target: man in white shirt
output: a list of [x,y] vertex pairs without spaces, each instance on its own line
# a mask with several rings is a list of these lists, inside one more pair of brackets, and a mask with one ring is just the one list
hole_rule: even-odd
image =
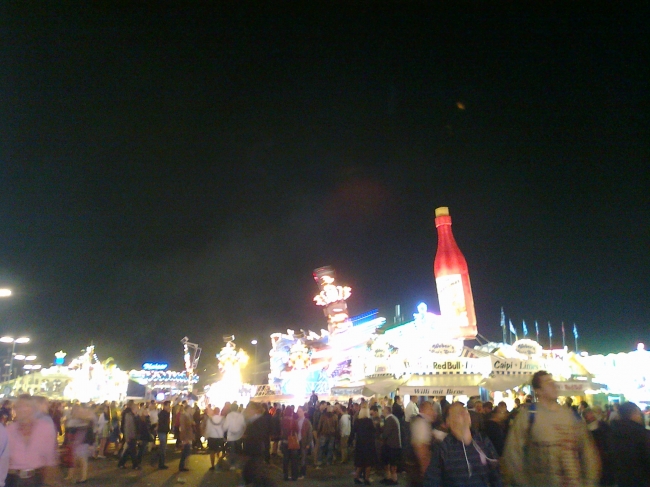
[[419,414],[419,409],[416,402],[418,397],[412,395],[408,397],[410,402],[406,406],[404,411],[405,413],[405,420],[408,424],[411,420],[411,419]]
[[227,437],[227,450],[229,454],[229,461],[231,465],[231,470],[235,470],[242,450],[242,437],[246,428],[246,422],[243,414],[239,412],[237,405],[233,404],[223,423],[223,430]]

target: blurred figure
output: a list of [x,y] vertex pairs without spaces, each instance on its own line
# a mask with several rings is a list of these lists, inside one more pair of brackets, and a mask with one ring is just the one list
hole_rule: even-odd
[[284,412],[281,424],[281,452],[283,456],[283,477],[285,481],[292,480],[296,480],[299,475],[299,460],[300,450],[290,448],[290,436],[295,435],[297,440],[298,430],[297,420],[295,422],[293,406],[288,406]]
[[602,412],[599,407],[595,406],[594,408],[584,408],[582,412],[582,416],[593,439],[600,457],[602,468],[602,473],[600,481],[600,486],[610,486],[614,485],[614,479],[611,464],[610,428],[608,424],[600,420],[602,416]]
[[54,483],[58,461],[58,456],[56,438],[56,432],[52,426],[51,422],[39,417],[36,406],[31,396],[27,395],[20,395],[15,404],[15,421],[7,426],[9,457],[8,473],[5,486],[10,487],[19,487],[25,485],[32,487],[40,487],[46,484],[50,485]]
[[640,409],[635,403],[627,402],[619,406],[618,411],[620,419],[611,422],[610,448],[614,480],[618,487],[645,487],[650,486],[650,431],[646,430],[643,415]]
[[509,414],[505,405],[503,406],[499,406],[493,410],[484,425],[485,430],[485,434],[491,441],[499,457],[503,456],[507,434]]
[[220,409],[216,407],[206,411],[206,417],[204,421],[204,435],[207,439],[207,444],[209,452],[211,466],[209,470],[215,470],[215,464],[224,453],[225,445],[223,426],[224,417],[220,415]]
[[600,474],[600,461],[592,439],[587,430],[585,423],[578,418],[571,409],[557,404],[558,392],[556,384],[551,375],[545,371],[538,371],[533,376],[531,383],[538,401],[519,413],[509,432],[504,453],[505,465],[515,484],[536,487],[577,487],[585,485],[597,485]]
[[171,401],[164,401],[162,410],[158,413],[158,425],[157,432],[159,440],[158,465],[158,469],[167,469],[166,460],[166,454],[168,439],[171,427]]
[[419,414],[410,421],[410,439],[414,457],[414,464],[409,469],[409,482],[412,487],[419,487],[423,485],[424,478],[424,474],[428,467],[431,459],[431,446],[434,439],[434,434],[433,425],[438,419],[437,411],[431,402],[427,401],[420,404]]
[[181,413],[179,419],[179,431],[180,437],[179,437],[182,447],[181,456],[179,464],[179,472],[190,471],[186,466],[186,462],[188,461],[191,451],[192,444],[195,438],[194,429],[194,425],[192,407],[188,404],[186,404]]
[[231,470],[235,470],[239,463],[239,457],[242,451],[242,438],[244,434],[246,426],[244,415],[240,413],[237,404],[233,403],[230,410],[227,414],[223,423],[223,428],[224,432],[227,436],[227,444],[228,458]]
[[149,410],[146,404],[140,408],[136,417],[136,423],[138,442],[138,451],[137,456],[138,460],[137,462],[139,467],[142,463],[142,460],[145,454],[150,448],[153,438],[151,434],[151,428]]
[[341,460],[342,463],[347,463],[349,455],[348,444],[349,439],[351,432],[351,426],[352,424],[349,412],[347,407],[343,407],[341,411],[341,415],[339,419],[339,428]]
[[97,422],[97,435],[100,439],[99,446],[96,457],[101,459],[105,458],[105,452],[110,433],[111,422],[110,411],[110,406],[107,404],[100,407],[100,411]]
[[74,481],[77,473],[79,477],[75,482],[82,483],[87,482],[88,468],[88,458],[94,443],[94,433],[93,424],[90,418],[93,412],[79,405],[73,405],[71,412],[70,417],[66,422],[66,427],[64,443],[72,449],[73,460],[73,464],[68,473],[66,480]]
[[442,442],[433,444],[430,464],[425,474],[424,487],[453,487],[457,486],[488,487],[499,487],[503,486],[500,474],[498,457],[489,439],[485,439],[479,434],[473,433],[471,429],[471,420],[469,412],[462,403],[454,403],[448,408],[446,422],[449,432]]
[[300,444],[299,473],[298,480],[304,479],[306,475],[307,459],[308,452],[312,442],[312,433],[313,427],[310,421],[306,417],[305,410],[303,407],[299,407],[297,411],[297,427],[298,439]]
[[354,483],[370,485],[370,473],[371,469],[377,462],[376,447],[375,442],[376,432],[374,424],[370,416],[369,408],[366,406],[359,409],[358,419],[354,420],[350,441],[354,443],[354,462],[355,468]]
[[398,485],[397,476],[397,469],[401,461],[402,447],[402,440],[400,420],[393,414],[391,407],[385,405],[384,412],[385,418],[381,436],[384,442],[382,448],[383,463],[385,466],[385,477],[382,483],[386,485]]
[[125,468],[126,462],[130,457],[132,463],[133,469],[139,469],[137,450],[137,442],[138,434],[136,418],[137,406],[133,400],[129,400],[122,414],[122,426],[123,440],[125,444],[125,449],[118,463],[118,468]]

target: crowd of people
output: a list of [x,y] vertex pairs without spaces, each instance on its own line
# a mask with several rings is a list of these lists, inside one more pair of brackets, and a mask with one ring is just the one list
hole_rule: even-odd
[[405,405],[400,397],[329,403],[312,394],[308,402],[300,406],[251,402],[246,406],[227,402],[221,407],[207,405],[204,410],[190,400],[140,402],[89,404],[50,402],[44,397],[24,395],[0,407],[0,487],[37,487],[65,482],[86,483],[89,478],[89,459],[118,458],[117,467],[141,470],[145,455],[160,469],[167,469],[168,445],[180,452],[179,472],[188,472],[190,454],[203,450],[209,454],[211,470],[239,470],[243,485],[273,486],[271,471],[267,466],[277,456],[286,482],[308,478],[308,468],[325,469],[336,463],[354,463],[353,483],[370,485],[374,476],[383,485],[399,485],[399,473],[405,473],[411,487],[497,486],[650,486],[650,433],[646,428],[642,411],[633,402],[606,409],[587,405],[559,404],[556,384],[547,372],[537,372],[531,381],[535,400],[530,396],[509,411],[505,403],[495,405],[472,398],[466,403],[448,403],[444,397],[431,399],[412,397]]

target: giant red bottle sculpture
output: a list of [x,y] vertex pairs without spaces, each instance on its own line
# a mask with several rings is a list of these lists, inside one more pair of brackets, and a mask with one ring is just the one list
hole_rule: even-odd
[[440,207],[435,210],[435,221],[438,237],[438,245],[434,263],[434,273],[438,294],[441,316],[450,319],[450,323],[458,324],[459,329],[459,337],[468,339],[476,337],[477,333],[476,318],[466,259],[461,252],[454,238],[451,227],[451,219],[448,207]]

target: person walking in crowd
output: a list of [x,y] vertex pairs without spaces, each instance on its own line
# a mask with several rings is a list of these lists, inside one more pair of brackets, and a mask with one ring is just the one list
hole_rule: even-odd
[[440,442],[434,442],[430,462],[424,477],[424,487],[502,487],[503,483],[500,475],[498,457],[489,439],[483,438],[480,433],[473,433],[471,429],[471,418],[469,412],[462,403],[452,403],[447,410],[446,425],[450,433]]
[[385,467],[385,477],[382,483],[386,485],[398,485],[397,474],[398,466],[401,462],[402,444],[402,438],[400,421],[397,416],[393,414],[394,407],[384,406],[384,426],[382,430],[381,435],[383,441],[382,452],[383,459],[382,460]]
[[133,469],[137,470],[141,469],[138,462],[137,445],[138,435],[136,415],[137,411],[137,406],[133,400],[129,400],[122,414],[122,428],[123,440],[125,444],[125,449],[118,463],[118,468],[126,468],[126,463],[129,458],[131,459]]
[[280,444],[281,427],[282,415],[282,411],[278,404],[275,405],[271,420],[271,456],[277,455]]
[[414,458],[413,459],[414,463],[409,469],[409,478],[411,487],[422,487],[424,480],[424,475],[429,465],[431,458],[431,447],[434,440],[434,432],[433,427],[434,423],[438,421],[439,417],[437,410],[430,401],[424,401],[419,408],[419,414],[410,420],[410,440]]
[[179,437],[182,447],[181,455],[179,465],[179,472],[185,472],[190,470],[186,465],[190,456],[192,444],[195,438],[194,429],[194,425],[192,407],[188,404],[186,404],[180,414]]
[[376,448],[375,442],[376,432],[373,421],[370,417],[369,409],[367,405],[359,410],[358,417],[354,422],[350,438],[350,442],[354,442],[354,462],[355,468],[354,483],[370,485],[370,472],[372,467],[376,465],[377,461]]
[[148,451],[153,440],[151,432],[151,428],[149,410],[145,403],[140,409],[136,418],[138,445],[138,458],[137,462],[139,466],[142,465],[142,461],[145,453]]
[[158,406],[155,400],[150,400],[148,411],[151,437],[150,445],[152,449],[155,445],[157,434],[159,417],[159,413]]
[[307,456],[313,440],[313,426],[306,416],[304,407],[299,407],[297,411],[297,433],[300,446],[299,461],[299,473],[298,480],[302,480],[306,477],[307,469]]
[[515,485],[535,487],[577,487],[597,485],[600,477],[600,464],[597,451],[584,423],[571,409],[557,404],[558,394],[557,386],[551,375],[545,371],[538,371],[533,375],[532,385],[537,401],[518,413],[515,421],[509,431],[504,452],[505,466]]
[[281,424],[281,451],[283,458],[283,476],[285,481],[290,480],[297,480],[299,473],[299,464],[300,446],[298,438],[298,427],[297,422],[294,417],[294,410],[293,406],[288,406],[284,412]]
[[244,416],[247,424],[243,438],[243,453],[245,457],[245,462],[242,469],[242,480],[245,485],[253,485],[254,487],[271,486],[272,484],[267,471],[264,467],[264,449],[269,447],[267,443],[269,433],[268,428],[263,419],[264,408],[260,403],[249,402],[244,411]]
[[109,450],[110,445],[112,444],[114,450],[113,454],[117,455],[119,449],[118,445],[120,440],[120,417],[121,419],[120,411],[118,405],[116,401],[112,401],[109,406],[111,419],[110,432],[109,437],[106,444],[105,451],[104,455],[107,455]]
[[170,432],[171,422],[171,401],[164,401],[162,410],[158,413],[158,422],[157,433],[159,440],[158,463],[158,468],[162,470],[169,468],[166,464],[166,455],[168,436]]
[[193,448],[197,450],[203,450],[204,448],[202,441],[202,416],[200,408],[197,403],[195,404],[192,415],[193,421],[194,435]]
[[350,415],[348,411],[348,408],[344,406],[341,410],[341,415],[339,419],[340,450],[341,454],[341,463],[347,463],[349,455],[349,449],[348,444],[352,425]]
[[625,402],[618,407],[619,419],[612,421],[609,448],[611,454],[614,482],[619,487],[650,487],[650,431],[646,430],[643,414],[638,406],[631,402]]
[[[54,484],[58,462],[58,456],[56,438],[56,432],[51,422],[37,416],[37,407],[32,397],[28,395],[20,395],[16,401],[15,406],[15,421],[11,422],[7,427],[9,458],[8,472],[5,485],[9,487],[40,487]],[[3,450],[2,455],[6,454]]]
[[596,405],[594,408],[587,407],[582,410],[582,415],[588,430],[592,437],[599,455],[602,473],[599,486],[611,486],[615,485],[611,464],[611,459],[612,455],[610,437],[610,426],[605,422],[600,419],[602,416],[602,409]]
[[207,445],[209,452],[211,467],[208,469],[214,472],[216,463],[220,459],[224,452],[225,446],[224,432],[223,427],[224,417],[220,415],[220,409],[216,407],[214,408],[208,408],[205,415],[203,434],[206,439],[207,437]]
[[99,439],[99,446],[97,451],[95,457],[101,459],[106,458],[105,453],[106,447],[110,434],[111,421],[110,412],[110,406],[107,404],[100,406],[100,411],[97,422],[97,428],[96,432]]
[[[82,407],[81,405],[76,404],[72,406],[70,417],[65,424],[65,435],[64,444],[69,450],[72,457],[72,462],[66,480],[81,483],[86,483],[88,474],[88,459],[91,449],[94,444],[94,433],[92,423],[90,419],[91,412]],[[77,473],[79,478],[75,479]]]
[[335,444],[338,427],[338,419],[334,413],[332,405],[327,407],[320,417],[318,425],[319,451],[319,462],[318,460],[317,469],[324,463],[331,465],[333,462]]
[[242,438],[245,432],[246,424],[243,414],[239,412],[238,405],[234,403],[230,406],[230,410],[227,414],[223,423],[223,428],[224,432],[227,436],[226,441],[228,456],[228,460],[230,464],[230,469],[235,470],[239,465],[239,457],[242,452]]

